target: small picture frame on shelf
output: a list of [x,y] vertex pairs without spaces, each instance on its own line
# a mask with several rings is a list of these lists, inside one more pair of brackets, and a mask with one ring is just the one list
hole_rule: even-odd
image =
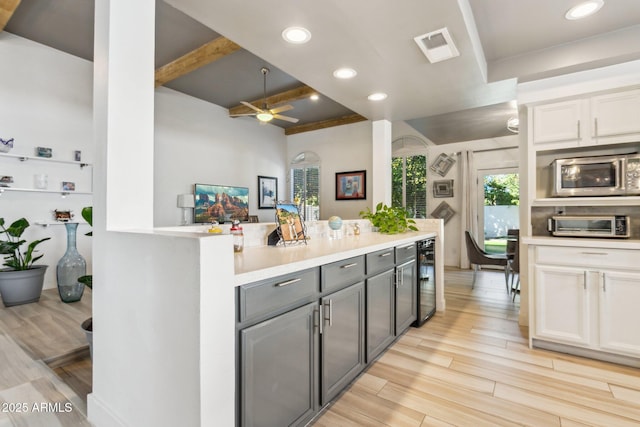
[[51,158],[52,156],[52,149],[48,147],[36,147],[36,155],[39,157],[47,158]]
[[454,180],[439,180],[433,182],[433,192],[434,198],[446,198],[453,197],[453,186]]
[[75,183],[73,182],[62,181],[62,191],[75,191]]
[[81,160],[81,151],[79,150],[75,150],[74,153],[74,161],[80,162]]

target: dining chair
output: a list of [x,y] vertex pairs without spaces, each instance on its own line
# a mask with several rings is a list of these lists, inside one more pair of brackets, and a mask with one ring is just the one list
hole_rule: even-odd
[[[516,301],[515,300],[516,293],[520,293],[520,278],[519,269],[520,253],[519,244],[516,244],[515,250],[513,258],[509,260],[509,269],[512,273],[511,280],[510,290],[513,294],[512,301]],[[514,280],[517,273],[518,278],[514,287]]]
[[[519,229],[508,229],[507,234],[506,251],[507,257],[510,261],[514,259],[516,249],[519,243]],[[509,275],[511,276],[511,282],[513,282],[514,275],[513,271],[509,271]],[[511,270],[509,263],[509,270]]]
[[472,285],[472,289],[474,288],[477,274],[477,272],[482,265],[489,265],[500,266],[504,268],[506,289],[509,294],[510,292],[508,277],[509,271],[508,262],[508,258],[506,254],[490,254],[481,249],[469,231],[465,231],[465,237],[467,249],[467,253],[470,263],[474,265]]

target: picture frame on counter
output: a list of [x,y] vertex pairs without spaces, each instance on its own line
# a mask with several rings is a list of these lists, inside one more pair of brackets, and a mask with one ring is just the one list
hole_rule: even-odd
[[298,208],[294,203],[286,201],[279,201],[275,203],[276,213],[276,222],[279,226],[271,234],[268,239],[268,245],[284,244],[285,246],[289,244],[306,244],[307,242],[305,226]]
[[336,173],[336,200],[362,200],[366,199],[366,170],[362,170],[360,171],[340,172]]
[[454,196],[453,191],[454,180],[438,180],[433,182],[433,194],[434,198],[449,198]]
[[277,177],[258,176],[258,209],[275,209],[275,204],[278,199],[277,182]]

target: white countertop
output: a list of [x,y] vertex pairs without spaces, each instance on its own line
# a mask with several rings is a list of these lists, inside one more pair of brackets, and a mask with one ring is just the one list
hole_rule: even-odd
[[341,239],[333,240],[326,238],[313,238],[309,240],[308,244],[280,246],[261,246],[245,248],[243,252],[235,254],[235,286],[252,282],[330,263],[392,247],[410,243],[437,235],[433,232],[421,231],[413,232],[409,231],[401,234],[387,235],[375,232],[362,233],[358,236],[346,236]]
[[586,247],[608,249],[631,249],[635,250],[640,249],[640,240],[623,239],[591,238],[554,237],[551,236],[534,236],[530,237],[522,237],[522,243],[529,245],[564,246],[565,247]]

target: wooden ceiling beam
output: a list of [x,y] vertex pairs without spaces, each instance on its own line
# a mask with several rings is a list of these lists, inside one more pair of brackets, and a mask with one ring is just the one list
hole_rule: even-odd
[[201,67],[233,53],[242,48],[232,41],[224,37],[219,37],[182,56],[167,64],[158,68],[155,73],[155,87],[161,86],[175,79],[191,72]]
[[289,135],[311,131],[342,125],[355,123],[367,120],[367,118],[358,114],[353,114],[351,115],[343,116],[338,118],[330,119],[325,120],[317,122],[303,124],[289,127],[285,129],[285,135]]
[[20,4],[22,0],[0,0],[0,31],[4,31],[7,24]]
[[[265,99],[269,107],[270,108],[274,108],[280,105],[306,98],[313,94],[318,93],[313,88],[304,85],[299,87],[276,94],[270,96]],[[230,108],[229,113],[230,115],[251,113],[253,110],[241,104],[240,105]],[[260,99],[249,102],[251,104],[261,109],[264,100]]]

